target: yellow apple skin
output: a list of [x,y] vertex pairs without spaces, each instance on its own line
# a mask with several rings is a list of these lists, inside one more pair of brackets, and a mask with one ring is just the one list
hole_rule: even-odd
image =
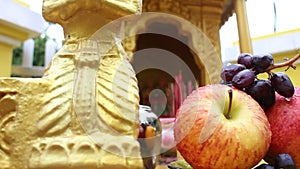
[[[187,97],[180,108],[177,112],[174,130],[174,135],[178,150],[186,161],[195,169],[248,169],[256,165],[267,153],[271,140],[271,134],[270,125],[264,112],[256,101],[255,101],[248,95],[242,91],[219,84],[200,87]],[[228,112],[229,102],[228,90],[232,90],[232,98],[231,107],[229,111],[230,117],[229,119],[224,115]]]
[[[299,110],[300,102],[300,88],[296,86],[294,95],[288,101],[283,97],[277,94],[276,95],[276,103],[271,107],[267,111],[267,116],[271,125],[272,137],[268,155],[269,158],[271,158],[281,153],[287,153],[291,155],[295,163],[297,168],[300,168],[300,108]],[[267,159],[265,160],[272,163],[272,159]]]

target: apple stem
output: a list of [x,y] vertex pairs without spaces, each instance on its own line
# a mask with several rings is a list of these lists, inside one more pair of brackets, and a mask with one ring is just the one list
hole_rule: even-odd
[[232,89],[229,89],[228,92],[229,98],[229,102],[228,109],[225,115],[226,118],[229,119],[231,118],[230,113],[232,105]]

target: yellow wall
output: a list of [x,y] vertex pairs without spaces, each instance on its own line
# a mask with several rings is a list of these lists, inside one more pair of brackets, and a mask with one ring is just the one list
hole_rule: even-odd
[[13,46],[2,43],[0,43],[0,77],[3,76],[10,77],[11,75],[12,58]]
[[0,21],[0,34],[2,34],[11,38],[13,38],[19,40],[24,41],[29,38],[29,34],[23,31],[17,29],[13,27],[3,24]]

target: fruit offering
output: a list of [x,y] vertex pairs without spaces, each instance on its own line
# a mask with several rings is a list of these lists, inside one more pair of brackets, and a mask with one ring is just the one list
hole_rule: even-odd
[[[174,129],[174,136],[177,149],[184,158],[185,161],[194,169],[246,168],[263,169],[291,169],[300,168],[300,101],[300,88],[295,88],[291,80],[285,72],[273,72],[273,69],[281,67],[295,68],[293,63],[300,58],[300,53],[291,59],[281,63],[275,63],[271,54],[255,55],[247,53],[241,53],[237,59],[237,63],[224,66],[220,73],[221,79],[221,84],[208,85],[200,87],[191,93],[184,101],[181,106],[177,111]],[[259,79],[258,75],[265,72],[269,77],[266,79]],[[269,163],[255,166],[263,159]],[[169,165],[169,168],[174,168],[179,169],[175,162],[174,165]]]
[[274,63],[272,55],[268,54],[264,54],[262,55],[253,55],[252,58],[252,64],[254,69],[257,73],[261,73],[265,71],[265,69],[266,69]]
[[[241,53],[237,59],[237,64],[232,64],[224,66],[220,74],[222,80],[221,83],[229,85],[239,89],[245,92],[254,98],[260,105],[263,109],[267,109],[275,103],[275,94],[276,92],[282,96],[288,98],[293,96],[294,92],[294,87],[290,79],[285,72],[272,72],[272,69],[280,67],[286,66],[294,68],[293,64],[300,56],[298,55],[291,59],[283,63],[278,64],[274,64],[274,60],[271,54],[253,55],[246,53]],[[258,80],[257,75],[261,73],[268,73],[269,77],[267,80],[259,79]]]
[[176,115],[176,120],[174,128],[174,135],[178,150],[187,162],[195,169],[210,169],[233,168],[237,169],[242,168],[249,168],[253,167],[264,157],[268,150],[271,139],[270,125],[264,112],[257,102],[244,92],[238,89],[221,84],[215,84],[200,87],[190,94],[184,101]]
[[140,144],[141,154],[143,158],[144,166],[145,169],[154,169],[157,163],[157,155],[159,154],[161,145],[161,126],[158,118],[156,114],[152,112],[152,111],[151,107],[144,105],[140,105],[139,108],[139,123],[140,121],[139,130],[138,141]]
[[278,154],[280,155],[276,156],[275,163],[275,169],[296,169],[296,167],[292,158],[289,154]]
[[268,155],[266,161],[271,162],[275,160],[275,156],[281,153],[287,153],[292,156],[298,168],[300,168],[300,110],[299,112],[300,104],[300,88],[296,86],[294,95],[290,99],[286,99],[278,94],[276,94],[276,103],[271,107],[267,110],[266,114],[268,118],[271,127],[272,135],[272,140],[270,146]]
[[254,168],[255,169],[296,169],[296,166],[294,162],[292,157],[289,154],[283,153],[279,154],[275,157],[274,165],[268,164],[262,164]]
[[256,79],[246,90],[245,88],[246,93],[253,97],[260,105],[262,105],[268,107],[272,106],[275,102],[275,91],[271,84],[269,80],[260,80]]
[[286,97],[288,98],[293,96],[294,92],[294,87],[289,78],[285,73],[281,72],[277,72],[275,73],[271,73],[270,79],[271,83],[274,88],[275,91],[282,96]]

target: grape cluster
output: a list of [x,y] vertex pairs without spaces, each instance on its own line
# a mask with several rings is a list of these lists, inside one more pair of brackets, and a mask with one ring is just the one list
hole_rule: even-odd
[[[222,83],[239,89],[245,92],[258,102],[263,109],[265,109],[271,106],[275,103],[275,94],[276,92],[282,96],[288,98],[293,96],[294,92],[294,87],[290,79],[285,72],[271,72],[270,67],[274,65],[274,60],[271,54],[252,55],[248,53],[241,53],[238,57],[236,64],[231,64],[223,67],[221,74]],[[260,79],[256,76],[262,73],[266,73],[264,72],[268,73],[268,79]]]
[[258,165],[260,166],[255,167],[255,169],[296,169],[296,166],[293,159],[292,158],[289,154],[282,153],[282,154],[277,155],[275,161],[274,165],[264,164]]

